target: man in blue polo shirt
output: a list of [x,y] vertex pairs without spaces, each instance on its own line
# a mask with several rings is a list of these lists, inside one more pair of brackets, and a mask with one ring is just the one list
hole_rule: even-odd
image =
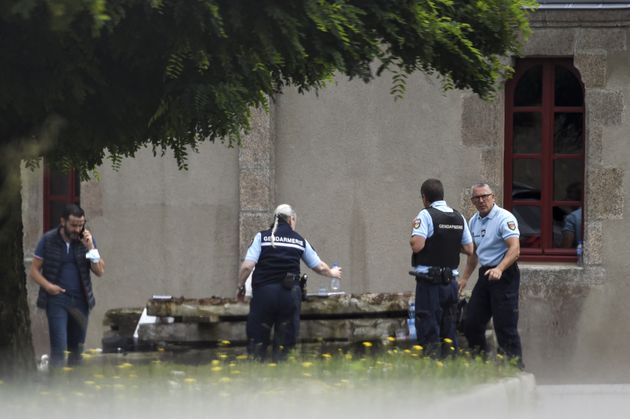
[[520,275],[517,263],[520,251],[518,223],[512,213],[496,205],[493,192],[487,183],[479,183],[471,188],[471,199],[478,212],[470,218],[469,225],[475,247],[475,253],[469,257],[465,270],[459,281],[460,290],[465,287],[470,276],[479,262],[479,276],[468,304],[464,332],[470,347],[474,350],[487,352],[487,343],[485,337],[485,332],[488,321],[492,318],[499,347],[510,359],[514,358],[518,366],[522,368],[522,351],[520,337],[517,330]]
[[75,365],[81,362],[83,347],[85,341],[89,312],[95,306],[91,277],[91,272],[100,277],[104,274],[104,263],[96,247],[96,243],[90,231],[85,228],[85,215],[83,209],[74,204],[67,204],[63,210],[58,227],[45,233],[37,245],[30,271],[30,275],[40,287],[37,303],[38,307],[46,310],[50,339],[50,366],[54,368],[63,366],[65,361],[65,351],[69,352],[67,365]]
[[460,251],[470,256],[473,252],[472,238],[465,220],[461,214],[449,207],[444,199],[444,187],[439,179],[428,179],[421,185],[421,196],[424,207],[419,213],[413,223],[410,244],[412,251],[412,267],[416,278],[415,303],[417,342],[425,347],[425,353],[434,356],[444,356],[451,353],[450,347],[457,348],[456,331],[456,309],[458,297],[457,280]]

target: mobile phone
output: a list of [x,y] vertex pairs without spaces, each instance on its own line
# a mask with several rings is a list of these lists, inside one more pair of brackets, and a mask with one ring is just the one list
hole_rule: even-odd
[[85,226],[85,224],[84,224],[79,234],[80,241],[81,240],[85,239],[84,238]]

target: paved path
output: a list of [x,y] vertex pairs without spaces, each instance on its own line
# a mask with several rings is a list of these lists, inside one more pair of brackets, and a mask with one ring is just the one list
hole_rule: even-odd
[[536,391],[536,397],[531,408],[526,408],[516,417],[543,419],[549,418],[558,419],[584,419],[588,418],[601,419],[630,419],[630,384],[594,385],[588,385],[538,385]]

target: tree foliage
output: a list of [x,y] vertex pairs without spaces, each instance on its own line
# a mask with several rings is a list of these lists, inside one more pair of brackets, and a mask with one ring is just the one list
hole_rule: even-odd
[[399,0],[305,0],[296,1],[248,0],[25,0],[6,2],[0,7],[0,52],[3,64],[0,68],[0,142],[13,142],[40,136],[44,127],[56,125],[59,134],[38,154],[85,169],[101,164],[108,150],[115,159],[133,155],[142,145],[149,144],[159,151],[172,149],[180,164],[184,166],[188,145],[194,149],[199,141],[220,139],[233,145],[242,130],[247,128],[250,108],[267,105],[267,98],[291,84],[303,91],[321,87],[336,71],[367,82],[387,68],[398,75],[393,91],[400,95],[404,92],[406,75],[416,71],[440,75],[446,88],[470,88],[485,98],[492,94],[497,80],[510,71],[500,58],[518,52],[520,35],[528,32],[526,0],[443,0],[421,1]]

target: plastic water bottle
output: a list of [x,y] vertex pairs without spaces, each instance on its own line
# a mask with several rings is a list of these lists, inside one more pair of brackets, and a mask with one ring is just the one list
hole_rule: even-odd
[[[341,286],[340,279],[335,277],[332,277],[330,283],[330,289],[334,292],[339,290]],[[337,263],[333,263],[332,268],[335,268],[339,265]]]
[[416,319],[415,312],[415,300],[412,296],[409,301],[408,322],[409,340],[413,340],[417,339],[416,327],[415,323]]
[[577,245],[576,251],[577,259],[577,264],[578,266],[582,266],[583,264],[583,242],[580,240]]

